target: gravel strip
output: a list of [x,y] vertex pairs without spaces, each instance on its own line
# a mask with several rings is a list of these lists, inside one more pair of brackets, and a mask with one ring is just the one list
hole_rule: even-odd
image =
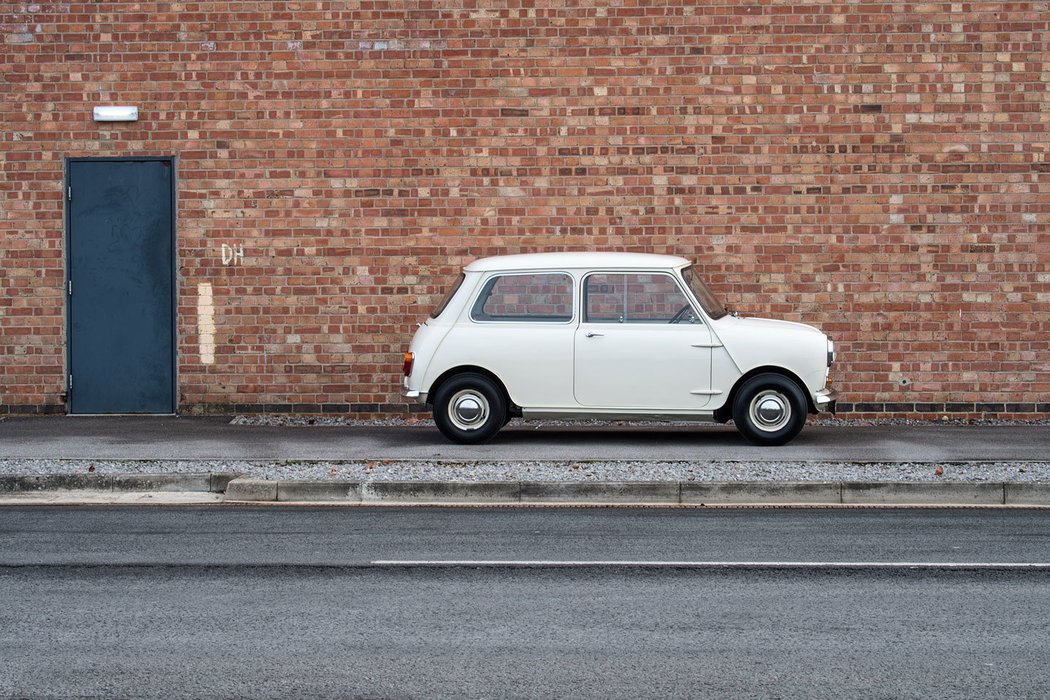
[[[268,415],[238,415],[230,421],[230,425],[313,427],[346,426],[397,427],[434,427],[432,418],[422,417],[370,419],[350,419],[337,416]],[[997,419],[952,419],[947,416],[926,420],[904,419],[850,419],[820,416],[809,420],[810,425],[851,427],[864,426],[928,426],[932,425],[1009,426],[1050,425],[1050,419],[1013,420]],[[516,417],[509,423],[509,427],[526,427],[531,428],[577,426],[647,426],[695,426],[705,424],[694,421],[662,421],[552,420],[525,420]]]
[[615,461],[441,461],[395,460],[333,462],[322,461],[77,460],[3,459],[0,463],[0,475],[95,474],[115,475],[120,474],[232,473],[259,479],[276,480],[373,481],[442,481],[463,482],[496,481],[593,482],[602,481],[722,481],[771,482],[855,481],[1050,482],[1050,462],[876,463],[804,462],[704,462],[682,461],[657,462]]

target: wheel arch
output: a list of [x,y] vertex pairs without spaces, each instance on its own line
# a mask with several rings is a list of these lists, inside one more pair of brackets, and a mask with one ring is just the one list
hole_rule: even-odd
[[501,391],[507,407],[508,414],[520,415],[520,408],[514,402],[510,396],[505,385],[499,377],[489,369],[474,365],[460,365],[447,370],[437,377],[432,383],[427,396],[427,405],[433,406],[433,398],[437,393],[443,383],[460,374],[473,373],[484,376],[493,381]]
[[722,406],[714,411],[715,420],[722,423],[726,422],[732,418],[733,404],[742,385],[755,376],[766,373],[777,374],[785,377],[794,382],[806,398],[808,414],[816,414],[817,410],[809,390],[798,375],[785,368],[777,366],[763,366],[752,369],[738,378]]

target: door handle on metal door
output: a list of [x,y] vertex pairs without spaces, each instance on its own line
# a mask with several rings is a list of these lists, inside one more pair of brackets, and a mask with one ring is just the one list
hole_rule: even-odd
[[600,337],[604,337],[604,334],[600,333],[592,332],[588,332],[584,334],[587,338]]

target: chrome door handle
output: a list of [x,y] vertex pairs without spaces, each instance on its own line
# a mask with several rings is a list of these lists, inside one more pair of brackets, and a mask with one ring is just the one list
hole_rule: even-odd
[[592,332],[588,332],[584,335],[588,338],[599,337],[604,337],[604,334],[600,333]]

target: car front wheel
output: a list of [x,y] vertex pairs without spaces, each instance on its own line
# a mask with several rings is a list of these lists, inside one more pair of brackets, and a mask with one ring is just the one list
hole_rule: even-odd
[[751,378],[740,388],[733,402],[733,419],[738,430],[750,443],[767,446],[775,446],[787,444],[801,431],[806,421],[807,403],[804,395],[796,383],[787,377],[778,374],[766,373]]
[[451,378],[443,383],[436,393],[433,408],[435,423],[443,435],[450,440],[458,443],[475,444],[490,440],[505,424],[507,413],[506,403],[501,389],[488,376],[472,373],[464,373]]

